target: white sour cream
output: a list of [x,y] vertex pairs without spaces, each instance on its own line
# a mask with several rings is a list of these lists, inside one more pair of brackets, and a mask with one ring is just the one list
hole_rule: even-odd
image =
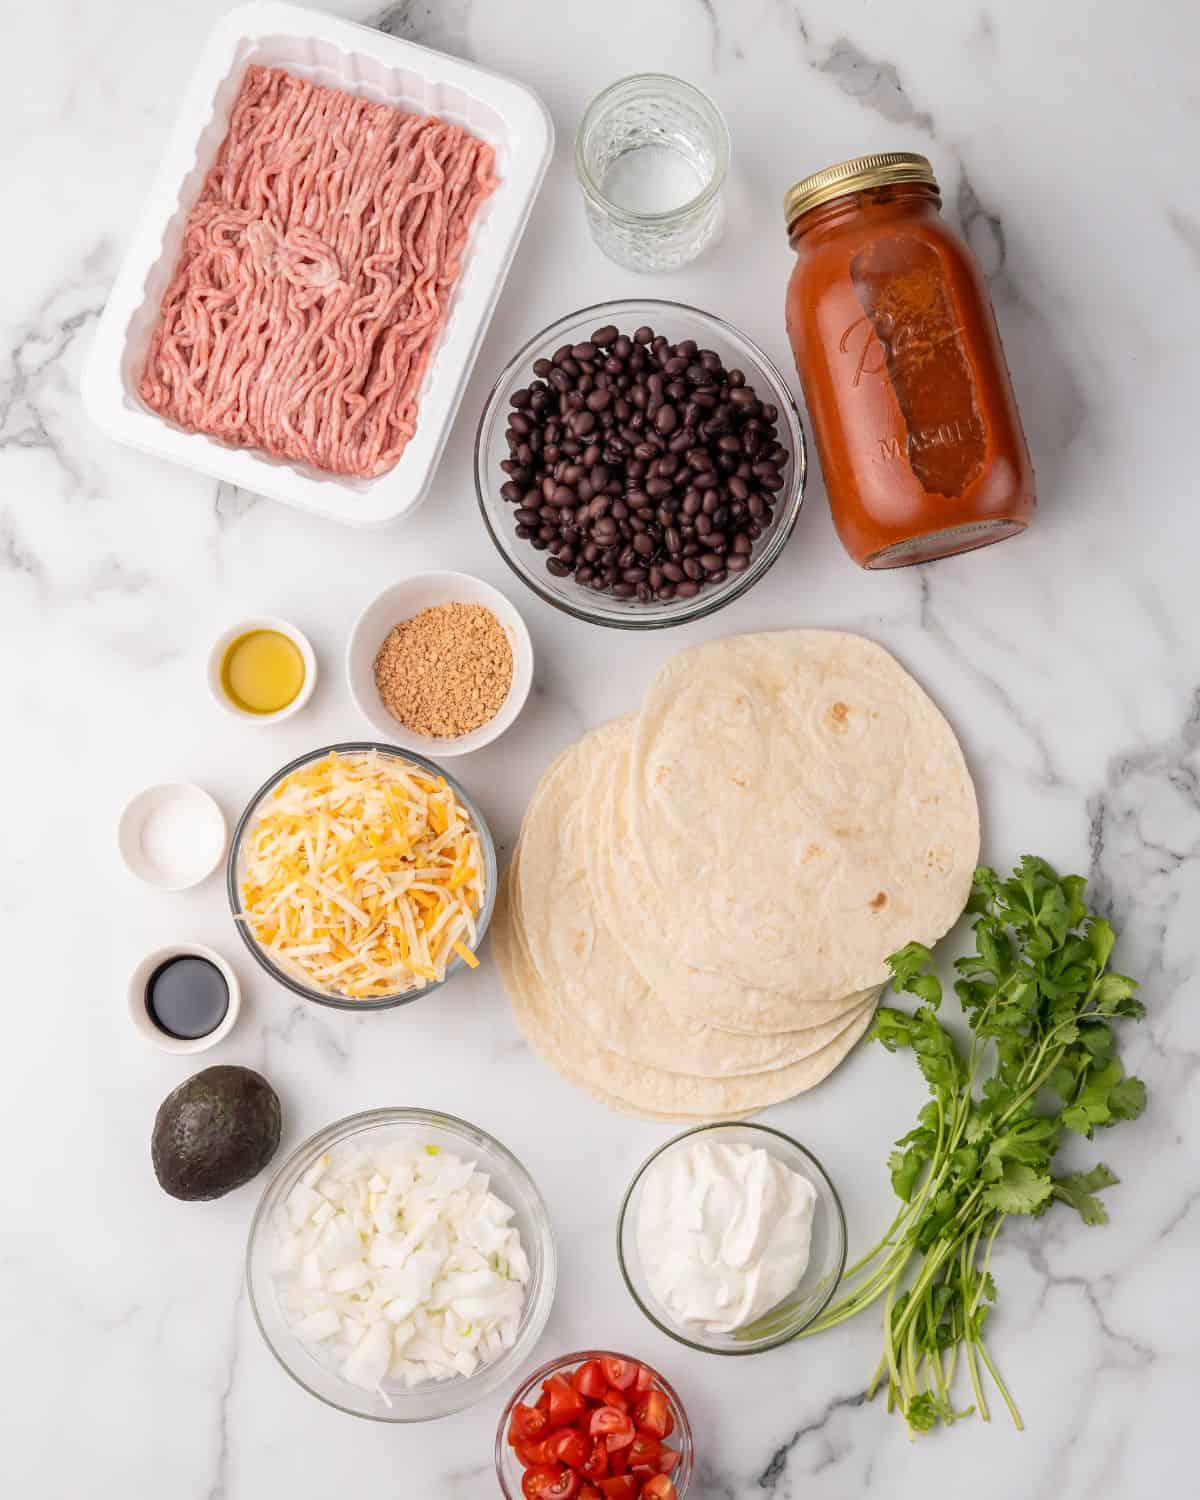
[[636,1230],[638,1252],[651,1292],[675,1323],[713,1333],[727,1333],[754,1321],[789,1295],[799,1283],[808,1264],[816,1193],[811,1182],[759,1147],[698,1142],[666,1153],[648,1171],[641,1191]]

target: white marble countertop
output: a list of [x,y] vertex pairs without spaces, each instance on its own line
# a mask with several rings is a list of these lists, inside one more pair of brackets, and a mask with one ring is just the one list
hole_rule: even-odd
[[[490,1445],[503,1396],[423,1429],[377,1427],[320,1407],[281,1374],[256,1334],[242,1287],[242,1246],[261,1182],[205,1206],[162,1196],[147,1156],[158,1101],[197,1065],[147,1048],[123,1015],[125,977],[144,950],[177,937],[213,942],[239,965],[248,1004],[232,1039],[206,1058],[259,1067],[283,1095],[286,1149],[332,1118],[377,1104],[424,1103],[468,1116],[504,1139],[529,1166],[550,1200],[561,1248],[561,1287],[540,1355],[601,1342],[658,1362],[682,1390],[701,1441],[695,1497],[720,1497],[1148,1497],[1189,1490],[1199,1348],[1193,1283],[1200,1243],[1200,616],[1197,612],[1196,405],[1200,392],[1199,18],[1180,0],[1124,7],[762,0],[612,0],[551,7],[532,0],[407,0],[382,12],[365,0],[337,0],[334,9],[526,79],[547,100],[559,131],[556,158],[480,357],[430,502],[403,528],[376,534],[339,529],[109,444],[87,426],[76,394],[81,363],[192,58],[223,0],[48,0],[5,10],[0,136],[6,199],[0,302],[0,643],[7,722],[0,911],[9,966],[0,1099],[6,1149],[0,1231],[0,1490],[15,1497],[451,1497],[495,1494]],[[148,894],[116,863],[114,818],[128,793],[159,778],[196,779],[234,816],[251,789],[295,752],[362,732],[339,667],[349,624],[365,600],[401,573],[433,565],[466,568],[507,588],[526,614],[537,652],[536,690],[516,729],[458,767],[508,848],[541,768],[582,729],[631,708],[658,664],[685,644],[724,633],[799,624],[858,629],[896,651],[952,717],[977,777],[991,863],[1034,851],[1088,874],[1120,932],[1119,964],[1142,978],[1150,1017],[1125,1048],[1152,1091],[1148,1115],[1094,1147],[1120,1174],[1106,1230],[1061,1214],[1003,1235],[993,1347],[1028,1420],[1025,1434],[972,1421],[918,1443],[861,1392],[877,1357],[875,1319],[751,1360],[727,1362],[681,1350],[642,1320],[618,1279],[612,1228],[622,1189],[663,1130],[604,1112],[549,1071],[521,1042],[492,969],[404,1011],[352,1019],[302,1005],[254,972],[233,936],[219,879],[183,896]],[[1042,511],[1026,539],[915,571],[865,575],[840,552],[815,473],[797,532],[776,569],[743,601],[699,625],[645,637],[604,632],[558,617],[512,580],[478,522],[470,474],[473,416],[510,349],[553,316],[590,300],[645,293],[698,303],[734,321],[788,366],[781,302],[790,263],[778,202],[796,176],[856,152],[902,147],[925,150],[989,275],[1038,474]],[[640,279],[607,263],[589,243],[569,164],[573,129],[590,95],[623,73],[659,68],[710,90],[730,120],[736,154],[728,234],[702,262],[671,277]],[[864,1047],[822,1088],[769,1114],[819,1153],[844,1191],[853,1245],[872,1241],[892,1211],[884,1157],[923,1097],[911,1060]],[[239,726],[206,698],[202,664],[212,636],[241,612],[290,616],[316,643],[323,675],[309,709],[270,731]]]

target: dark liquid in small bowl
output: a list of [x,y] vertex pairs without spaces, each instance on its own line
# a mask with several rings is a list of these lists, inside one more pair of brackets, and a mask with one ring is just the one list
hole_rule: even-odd
[[217,967],[205,958],[192,955],[182,955],[166,961],[151,974],[146,987],[146,1009],[151,1020],[160,1031],[175,1039],[189,1040],[204,1037],[216,1029],[226,1017],[229,1004],[229,991],[225,978]]

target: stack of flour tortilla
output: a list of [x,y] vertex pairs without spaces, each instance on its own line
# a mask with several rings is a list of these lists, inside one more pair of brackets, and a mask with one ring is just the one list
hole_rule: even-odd
[[519,1026],[533,1047],[565,1077],[607,1104],[645,1117],[683,1122],[749,1114],[814,1086],[843,1060],[866,1031],[887,972],[885,958],[911,940],[933,944],[954,923],[965,905],[979,850],[978,812],[972,782],[953,731],[920,686],[879,645],[850,634],[803,630],[730,637],[686,650],[659,671],[638,714],[594,729],[554,761],[534,793],[492,923],[494,949]]

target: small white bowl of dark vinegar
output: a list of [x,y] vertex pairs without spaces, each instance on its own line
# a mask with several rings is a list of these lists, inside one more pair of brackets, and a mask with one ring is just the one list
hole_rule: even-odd
[[232,968],[220,954],[202,944],[182,943],[156,949],[144,957],[131,976],[128,989],[128,1010],[135,1029],[150,1043],[176,1055],[203,1052],[223,1040],[236,1024],[240,1011],[240,985]]

